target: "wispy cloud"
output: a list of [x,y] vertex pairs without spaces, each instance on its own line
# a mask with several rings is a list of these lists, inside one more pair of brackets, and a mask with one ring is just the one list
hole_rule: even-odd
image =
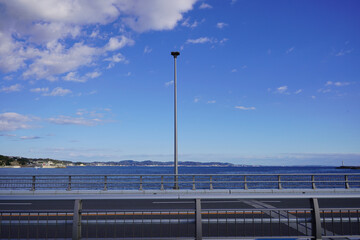
[[345,50],[343,49],[341,50],[334,55],[339,57],[342,56],[349,54],[353,52],[353,49]]
[[274,93],[281,94],[290,94],[286,91],[288,91],[288,86],[281,86],[277,88],[274,92]]
[[79,76],[77,72],[70,72],[65,76],[62,78],[66,81],[75,82],[81,82],[83,83],[88,81],[89,79],[93,79],[98,77],[102,74],[100,72],[96,71],[92,72],[89,72],[82,76]]
[[335,90],[335,88],[338,88],[348,86],[354,83],[350,82],[341,82],[339,81],[335,82],[331,81],[327,81],[324,86],[324,87],[319,89],[318,92],[323,93],[329,93],[334,91],[338,93],[339,96],[340,94],[338,90]]
[[6,87],[2,87],[0,90],[0,92],[7,92],[5,93],[16,92],[21,91],[22,87],[22,85],[20,84],[16,84]]
[[286,50],[286,54],[288,54],[294,51],[295,47],[292,47]]
[[229,25],[223,22],[220,22],[216,24],[216,27],[220,29],[224,28],[225,27]]
[[30,89],[30,92],[39,93],[45,93],[49,91],[49,88],[47,87],[45,88],[36,88]]
[[165,82],[165,86],[168,87],[174,84],[174,83],[173,79],[172,81]]
[[339,81],[337,82],[327,81],[325,85],[326,86],[334,86],[338,87],[347,86],[351,84],[350,82],[339,82]]
[[220,39],[220,40],[215,38],[203,37],[199,37],[201,38],[193,39],[189,39],[184,43],[189,44],[203,44],[207,43],[216,44],[223,44],[229,40],[226,38]]
[[199,44],[208,43],[210,42],[211,44],[212,40],[210,38],[206,37],[199,37],[201,38],[193,39],[188,39],[186,42],[186,43],[191,44]]
[[0,114],[0,131],[14,131],[20,129],[26,129],[33,128],[35,127],[29,124],[29,123],[33,121],[34,119],[35,118],[23,115],[13,112],[8,112]]
[[64,116],[60,116],[56,118],[49,118],[48,121],[55,124],[62,125],[78,125],[89,126],[93,126],[97,125],[102,122],[102,120],[98,118],[91,119],[87,119],[82,117],[76,117]]
[[210,100],[206,102],[208,103],[206,104],[212,104],[216,103],[216,100]]
[[145,46],[144,51],[145,54],[151,53],[152,51],[152,50],[149,46]]
[[198,103],[200,100],[200,98],[199,97],[195,97],[194,99],[194,103]]
[[21,136],[20,139],[23,140],[30,140],[39,139],[42,137],[36,136]]
[[201,21],[200,22],[196,20],[192,22],[191,23],[191,18],[189,17],[187,18],[183,21],[181,25],[185,27],[194,28],[198,26],[199,24],[204,22],[205,21],[204,19]]
[[199,7],[199,9],[209,9],[214,8],[212,6],[208,4],[203,2]]
[[119,63],[121,62],[127,64],[130,62],[120,53],[116,53],[118,54],[114,54],[112,57],[106,58],[103,60],[106,61],[110,62],[107,68],[108,69],[109,69],[115,66],[115,63]]
[[236,109],[243,110],[256,110],[256,108],[255,107],[251,107],[239,106],[235,106]]
[[58,87],[54,88],[50,93],[44,93],[43,96],[64,96],[69,94],[73,92],[72,91],[68,89],[64,89],[60,87]]
[[293,93],[295,94],[300,94],[303,90],[302,89],[298,89],[298,90]]

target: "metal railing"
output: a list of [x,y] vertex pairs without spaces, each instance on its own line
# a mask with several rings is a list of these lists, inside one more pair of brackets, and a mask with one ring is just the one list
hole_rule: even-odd
[[66,239],[222,239],[229,238],[233,239],[252,238],[258,239],[265,238],[281,238],[332,239],[349,237],[353,239],[360,238],[360,208],[320,208],[317,198],[311,198],[312,207],[308,208],[268,208],[264,207],[229,209],[202,209],[202,199],[193,199],[193,206],[188,209],[145,209],[141,210],[121,209],[106,209],[102,210],[86,209],[82,208],[82,200],[75,200],[73,211],[60,210],[56,211],[24,210],[0,211],[0,239],[55,239],[59,238]]
[[[331,173],[327,174],[229,174],[193,174],[180,174],[177,176],[179,189],[186,189],[191,190],[206,189],[210,190],[217,189],[241,189],[245,190],[254,189],[312,189],[335,188],[349,189],[354,188],[360,188],[360,174],[353,174],[349,173],[343,174],[336,174]],[[172,190],[174,187],[174,174],[170,174],[160,175],[156,174],[140,175],[129,175],[122,175],[4,175],[0,176],[0,190],[57,190],[105,190]]]

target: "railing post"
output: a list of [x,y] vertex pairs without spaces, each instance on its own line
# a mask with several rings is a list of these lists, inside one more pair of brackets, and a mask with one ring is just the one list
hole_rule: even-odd
[[281,175],[278,175],[278,189],[282,189],[281,179]]
[[164,181],[164,177],[162,174],[161,179],[161,190],[164,190],[164,186],[163,181]]
[[104,191],[107,191],[107,176],[104,176]]
[[198,240],[202,240],[202,223],[201,206],[201,199],[195,199],[196,211],[196,217],[195,221],[196,227],[195,225],[196,233],[195,239]]
[[68,179],[68,186],[67,191],[71,191],[71,176],[69,176]]
[[210,190],[213,190],[213,187],[212,176],[210,176]]
[[348,175],[345,175],[345,187],[346,189],[350,189],[348,178]]
[[321,240],[322,238],[322,231],[321,224],[320,211],[319,207],[318,200],[317,198],[312,198],[311,201],[313,210],[312,211],[312,231],[313,235],[315,238],[315,240]]
[[313,176],[312,174],[312,189],[316,189],[315,178],[314,174]]
[[143,176],[140,176],[140,183],[139,190],[143,190],[143,186],[142,179],[143,181]]
[[247,179],[246,174],[244,177],[244,189],[247,190],[248,190]]
[[31,191],[35,191],[36,187],[36,176],[32,176],[32,186]]
[[195,180],[195,176],[193,176],[193,185],[192,190],[196,190]]
[[76,199],[74,205],[73,222],[72,236],[72,240],[80,240],[81,238],[81,218],[82,204],[82,200]]

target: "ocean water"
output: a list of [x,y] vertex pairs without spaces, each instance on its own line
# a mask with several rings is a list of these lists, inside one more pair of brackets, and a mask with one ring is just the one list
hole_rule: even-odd
[[[0,168],[0,175],[20,175],[24,174],[37,175],[49,175],[58,174],[65,175],[88,174],[99,174],[103,175],[112,174],[136,174],[140,175],[151,174],[173,174],[173,167],[139,167],[131,166],[127,167],[119,166],[88,166],[84,167],[78,167],[56,168],[51,169],[45,168]],[[336,167],[301,166],[291,167],[260,166],[256,167],[179,167],[179,174],[292,174],[297,173],[301,174],[312,173],[360,173],[360,170],[346,169],[336,169]]]

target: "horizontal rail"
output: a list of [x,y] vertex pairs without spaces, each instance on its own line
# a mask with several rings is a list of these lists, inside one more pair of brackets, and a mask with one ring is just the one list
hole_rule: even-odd
[[[81,200],[74,200],[74,210],[37,210],[33,209],[27,210],[0,210],[0,239],[69,239],[86,239],[90,238],[99,239],[189,239],[204,238],[208,239],[245,238],[296,238],[317,239],[338,238],[348,236],[353,238],[360,235],[360,207],[340,207],[333,208],[321,207],[316,199],[309,198],[313,205],[307,208],[299,207],[286,208],[282,207],[256,207],[252,206],[236,208],[201,209],[202,199],[192,199],[194,204],[193,208],[181,209],[172,208],[168,209],[83,209]],[[194,226],[202,226],[197,231]]]
[[156,189],[160,190],[173,189],[176,179],[179,189],[189,189],[193,190],[200,189],[242,189],[246,190],[253,189],[308,189],[327,188],[360,189],[360,174],[354,173],[347,173],[343,174],[335,173],[331,173],[325,174],[322,173],[318,174],[179,174],[175,179],[175,174],[145,174],[141,175],[129,174],[117,174],[101,175],[97,174],[91,175],[87,174],[67,175],[4,175],[0,176],[0,190],[23,190],[28,189],[33,191],[38,190],[46,190],[61,189],[70,191],[75,190],[136,190]]

